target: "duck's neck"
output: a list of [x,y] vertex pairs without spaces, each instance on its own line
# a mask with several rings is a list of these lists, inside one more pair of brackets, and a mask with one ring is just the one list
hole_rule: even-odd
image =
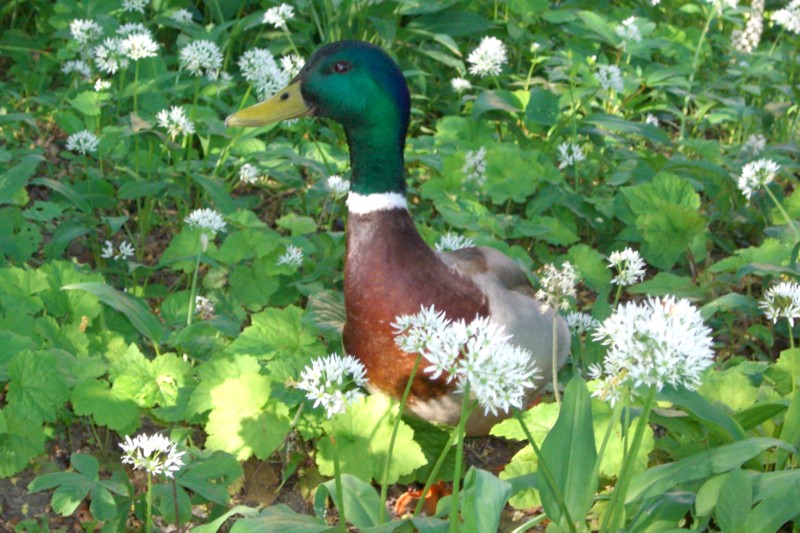
[[351,191],[360,195],[368,195],[386,193],[396,193],[404,196],[406,190],[403,153],[405,141],[405,131],[400,131],[397,125],[390,122],[384,125],[367,127],[346,127],[345,131],[350,149],[351,175]]

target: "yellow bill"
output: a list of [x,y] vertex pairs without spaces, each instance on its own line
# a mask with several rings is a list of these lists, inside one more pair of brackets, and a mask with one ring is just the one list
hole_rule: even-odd
[[263,126],[284,120],[307,116],[311,113],[312,108],[305,103],[300,90],[300,81],[295,81],[265,101],[246,108],[228,116],[225,122],[226,126],[245,127]]

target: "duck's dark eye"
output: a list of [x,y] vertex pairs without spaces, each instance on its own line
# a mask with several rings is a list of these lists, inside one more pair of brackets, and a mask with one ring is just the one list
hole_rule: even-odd
[[351,66],[350,64],[344,61],[337,61],[333,66],[333,70],[337,73],[344,73],[350,70]]

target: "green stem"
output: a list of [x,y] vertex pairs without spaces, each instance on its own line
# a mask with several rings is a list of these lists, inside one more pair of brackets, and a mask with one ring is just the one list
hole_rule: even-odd
[[622,284],[618,284],[617,287],[614,300],[612,307],[612,309],[615,309],[619,303],[620,298],[621,296],[622,288]]
[[[379,510],[379,524],[384,522],[388,489],[388,476],[396,438],[398,432],[402,414],[408,398],[414,378],[417,372],[422,356],[418,355],[415,361],[400,402],[399,408],[394,420],[393,427],[381,480],[381,488],[380,497],[381,504]],[[421,500],[424,500],[424,494]]]
[[145,530],[147,533],[151,533],[152,531],[152,477],[149,471],[147,473],[147,482],[146,505]]
[[656,387],[651,386],[645,399],[631,446],[627,453],[616,485],[611,495],[605,516],[599,531],[616,532],[621,528],[624,521],[624,513],[625,499],[632,476],[632,469],[637,457],[638,453],[655,399]]
[[696,48],[692,63],[690,75],[687,81],[687,94],[684,100],[683,110],[681,118],[680,135],[681,140],[685,139],[686,124],[688,111],[688,107],[693,83],[697,70],[699,59],[701,49],[710,28],[710,25],[716,13],[717,7],[717,3],[712,3],[709,15],[707,19]]
[[[790,347],[792,349],[794,349],[795,345],[793,334],[793,325],[791,320],[787,318]],[[793,391],[795,386],[793,379]]]
[[544,481],[555,496],[559,507],[568,526],[571,533],[576,533],[576,529],[564,499],[555,481],[555,479],[542,456],[541,451],[523,419],[521,411],[515,408],[514,414],[527,438],[537,458],[538,463],[537,472],[537,478],[540,478],[541,472]]
[[561,398],[559,389],[558,374],[558,340],[557,336],[558,314],[555,308],[553,310],[552,337],[552,372],[554,395],[558,406],[561,406]]
[[421,493],[422,495],[418,501],[413,514],[415,516],[419,515],[424,505],[425,497],[436,478],[441,467],[451,448],[455,441],[456,435],[455,428],[450,434],[444,447],[432,469],[425,486],[423,488]]
[[339,529],[344,532],[347,532],[345,508],[343,494],[343,489],[341,477],[341,471],[338,447],[333,430],[329,436],[332,446],[334,465],[334,474],[336,490],[336,500],[339,516]]
[[[450,533],[458,533],[460,529],[459,510],[459,498],[461,474],[463,459],[464,429],[471,409],[469,409],[470,397],[469,399],[470,384],[468,380],[464,387],[460,420],[455,430],[457,441],[457,447],[453,480],[453,489],[452,493],[449,519],[450,525],[449,529]],[[423,493],[422,499],[425,498]]]
[[202,254],[202,242],[198,252],[192,277],[190,292],[190,296],[187,313],[187,326],[191,325],[195,309],[197,284],[199,268]]
[[619,420],[623,403],[618,401],[614,407],[606,430],[595,462],[594,471],[598,473],[605,451],[605,450],[615,423]]
[[765,185],[764,188],[768,195],[772,200],[787,222],[794,234],[794,242],[797,243],[800,239],[800,234],[797,229],[793,221],[772,191],[770,190],[769,186]]

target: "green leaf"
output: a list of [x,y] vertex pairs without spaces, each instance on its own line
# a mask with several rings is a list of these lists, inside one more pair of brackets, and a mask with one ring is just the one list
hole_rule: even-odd
[[510,496],[512,488],[511,484],[498,478],[490,472],[472,467],[465,475],[460,507],[462,514],[465,528],[470,531],[497,531],[503,509]]
[[[255,517],[259,514],[257,509],[241,505],[237,505],[226,512],[214,520],[210,522],[192,528],[192,533],[216,533],[223,524],[231,517],[238,514],[247,517]],[[247,528],[237,527],[239,522],[246,522],[241,520],[236,522],[231,529],[231,531],[241,531],[252,532],[259,531],[258,527],[254,524],[247,524]],[[279,504],[265,509],[265,511],[281,508],[288,509],[289,513],[293,513],[293,511],[283,504]]]
[[625,503],[629,503],[661,494],[673,487],[686,482],[704,479],[740,467],[744,462],[770,448],[778,448],[793,452],[794,448],[777,439],[765,438],[750,438],[697,453],[674,463],[670,463],[657,466],[635,476],[632,480]]
[[163,340],[165,333],[159,321],[150,311],[144,302],[133,296],[123,293],[104,283],[88,282],[65,285],[62,290],[80,290],[88,292],[94,295],[104,303],[125,315],[139,332],[150,339],[154,343],[159,344]]
[[243,475],[243,468],[233,455],[224,452],[216,451],[204,457],[194,457],[186,467],[182,468],[176,479],[178,484],[192,491],[208,501],[224,506],[229,505],[230,497],[227,489]]
[[[780,433],[780,439],[795,448],[800,450],[800,390],[793,392],[784,420],[783,426]],[[779,450],[775,468],[780,469],[784,467],[788,458],[788,453],[783,450]]]
[[798,386],[800,386],[800,348],[794,348],[792,349],[783,350],[775,364],[775,368],[785,372],[790,377],[790,381],[793,390]]
[[[391,435],[393,419],[397,412],[398,406],[382,395],[372,395],[351,405],[345,413],[336,416],[327,423],[329,427],[328,434],[334,435],[339,449],[341,471],[355,476],[367,482],[374,480],[380,482]],[[390,467],[388,473],[387,483],[394,483],[402,476],[410,473],[427,462],[418,444],[413,440],[413,430],[403,422],[400,422]],[[322,438],[318,444],[318,453],[316,458],[320,473],[327,476],[333,476],[333,451],[330,439]]]
[[289,230],[292,236],[300,236],[316,232],[317,228],[316,222],[311,217],[297,215],[296,213],[290,213],[278,219],[276,223],[278,226]]
[[541,446],[541,461],[545,462],[554,479],[555,487],[552,487],[541,478],[540,489],[543,507],[554,523],[562,523],[564,519],[557,498],[560,493],[573,521],[582,520],[591,506],[597,487],[598,475],[595,469],[597,454],[595,444],[589,393],[585,381],[575,376],[566,387],[558,419]]
[[[270,506],[258,513],[253,509],[242,506],[238,506],[222,516],[228,517],[234,514],[240,514],[248,517],[238,520],[231,528],[231,533],[270,533],[275,532],[298,533],[319,533],[337,531],[339,529],[328,525],[323,521],[315,517],[296,513],[284,503]],[[226,521],[218,519],[210,524],[215,527],[202,526],[192,529],[193,533],[213,533]]]
[[766,497],[750,511],[740,530],[749,533],[770,533],[780,530],[781,526],[800,515],[800,498],[797,497],[800,492],[800,478],[796,477],[794,483],[775,491]]
[[[0,205],[7,204],[23,204],[27,203],[27,194],[24,194],[24,187],[31,176],[35,173],[38,166],[44,159],[41,155],[26,155],[18,164],[0,174]],[[20,198],[19,192],[22,191],[24,198]]]
[[112,362],[109,373],[112,378],[114,393],[121,397],[135,400],[140,407],[149,408],[156,406],[171,407],[176,404],[180,388],[189,384],[191,372],[191,365],[173,353],[161,354],[150,360],[143,356],[136,345],[130,345],[127,350],[120,355],[118,359]]
[[[370,527],[378,524],[379,517],[380,499],[375,489],[368,483],[354,476],[342,473],[341,479],[343,498],[343,503],[347,520],[360,529]],[[324,518],[327,499],[329,495],[333,502],[337,503],[337,495],[336,482],[332,479],[318,486],[316,491],[314,503],[315,512],[319,518]]]
[[499,110],[514,113],[523,111],[524,107],[517,96],[512,92],[504,90],[490,90],[481,92],[473,103],[472,114],[473,119],[476,119],[483,114],[489,111]]
[[699,393],[710,400],[725,405],[735,411],[740,411],[755,404],[758,396],[758,388],[751,383],[749,378],[740,371],[738,367],[734,367],[724,370],[706,372]]
[[108,99],[109,95],[107,93],[94,91],[83,91],[74,98],[68,101],[77,111],[86,116],[100,116],[103,101]]
[[44,453],[44,446],[45,436],[41,423],[36,423],[25,413],[19,410],[16,406],[9,405],[0,410],[0,478],[11,476],[24,469],[27,465],[29,460],[36,456]]
[[213,391],[224,384],[228,380],[237,380],[240,376],[253,375],[258,375],[260,371],[260,366],[256,357],[245,355],[236,355],[226,358],[215,358],[198,367],[197,373],[198,377],[198,383],[191,396],[187,408],[189,414],[201,414],[214,408],[216,404],[212,397]]
[[722,483],[715,511],[717,521],[723,531],[732,533],[751,530],[741,528],[752,504],[752,488],[750,478],[740,469],[734,469],[726,475],[726,479]]
[[558,103],[560,97],[549,90],[537,87],[530,90],[530,98],[526,110],[526,119],[536,124],[544,126],[551,126],[555,124],[558,118],[560,109]]
[[658,394],[658,399],[667,400],[682,409],[705,425],[710,426],[721,436],[727,440],[741,440],[746,438],[746,433],[736,420],[727,413],[707,400],[697,392],[684,389],[676,389],[667,385]]
[[589,124],[615,132],[625,134],[637,135],[659,144],[671,144],[668,136],[659,128],[648,124],[629,121],[617,116],[604,114],[593,114],[586,117],[583,121]]
[[91,379],[79,383],[72,391],[71,401],[75,414],[82,416],[91,416],[96,424],[107,427],[121,435],[127,435],[132,433],[139,427],[140,421],[139,407],[134,400],[110,389],[110,383]]
[[568,257],[580,274],[583,282],[591,289],[595,291],[607,291],[610,285],[612,274],[609,268],[605,257],[597,251],[585,244],[579,244],[571,247],[568,253]]
[[486,160],[486,180],[485,191],[496,205],[504,204],[510,200],[519,203],[525,202],[527,198],[535,192],[541,181],[541,164],[537,161],[539,153],[532,151],[525,151],[514,145],[501,144],[493,147],[487,151]]
[[23,351],[13,355],[8,365],[8,373],[10,380],[8,387],[7,400],[9,405],[14,405],[34,424],[44,421],[51,422],[55,420],[57,411],[69,399],[69,390],[63,376],[59,371],[56,357],[48,352],[41,351],[37,352]]

